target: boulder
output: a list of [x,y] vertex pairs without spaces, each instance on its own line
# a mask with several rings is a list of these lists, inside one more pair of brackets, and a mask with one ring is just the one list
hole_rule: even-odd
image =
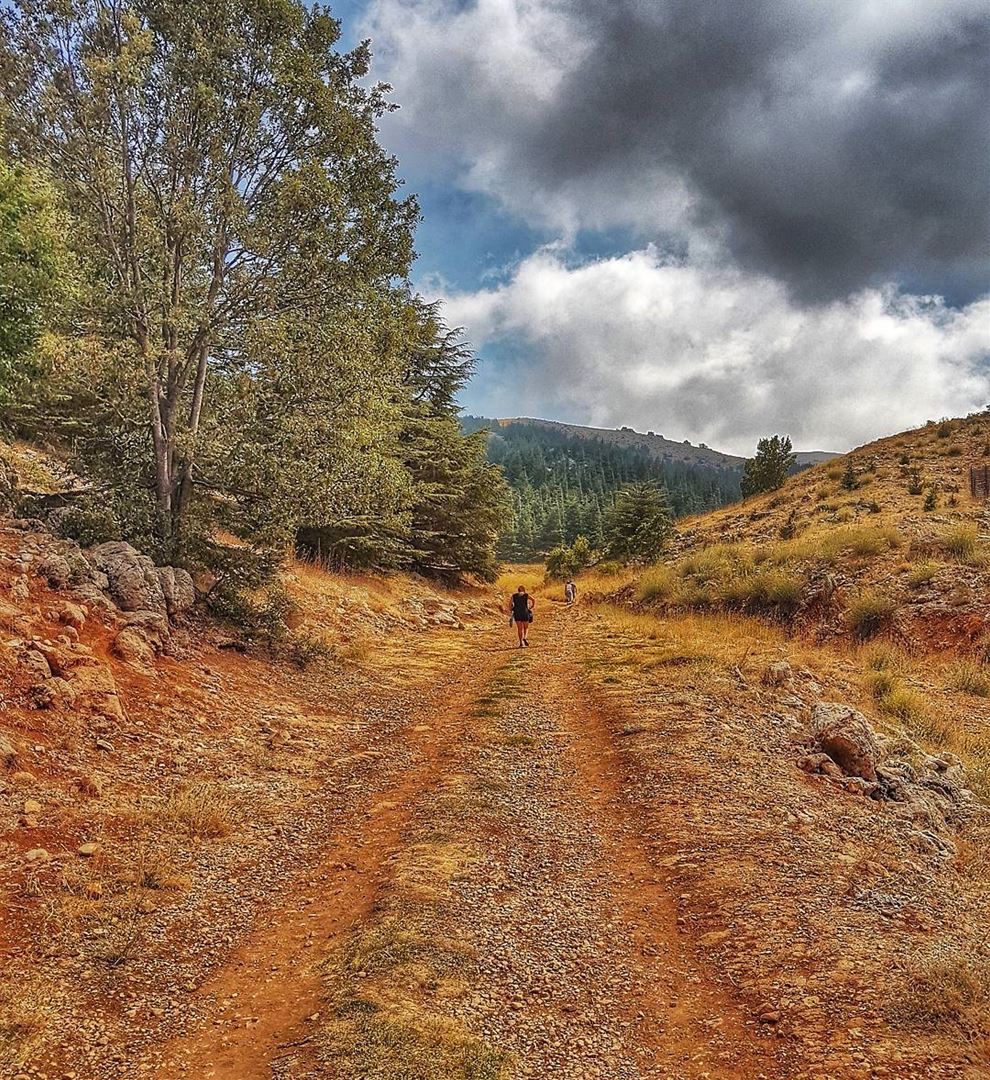
[[28,648],[19,655],[19,664],[29,675],[35,681],[48,680],[52,675],[52,670],[48,660],[41,650],[34,648]]
[[85,624],[87,613],[85,608],[78,604],[67,602],[62,604],[58,611],[58,617],[59,621],[66,625],[74,628],[78,630]]
[[865,716],[851,707],[837,703],[824,702],[814,705],[811,720],[813,733],[821,750],[839,765],[845,775],[858,777],[873,782],[877,780],[876,766],[880,750],[877,738]]
[[97,569],[107,575],[110,595],[122,611],[152,611],[163,615],[167,614],[167,604],[157,568],[149,557],[140,553],[126,542],[114,541],[96,546],[92,553],[93,562]]
[[143,669],[150,667],[154,662],[155,651],[145,635],[138,628],[126,627],[118,633],[113,642],[112,649],[114,655],[131,665]]
[[54,677],[34,685],[31,692],[31,699],[37,708],[61,708],[68,709],[75,705],[77,697],[76,689],[72,683],[60,677]]
[[16,766],[18,757],[16,749],[11,741],[7,736],[0,734],[0,765],[12,770]]
[[106,594],[107,585],[102,587],[95,583],[88,583],[74,587],[75,595],[85,602],[91,611],[101,611],[105,613],[112,613],[115,609],[113,603]]
[[158,568],[157,572],[166,603],[167,611],[170,617],[174,618],[183,614],[194,606],[196,598],[196,592],[192,576],[189,572],[181,568],[167,566]]
[[72,581],[72,568],[68,560],[62,555],[55,553],[50,553],[37,565],[37,572],[44,577],[51,588],[60,589],[66,588]]

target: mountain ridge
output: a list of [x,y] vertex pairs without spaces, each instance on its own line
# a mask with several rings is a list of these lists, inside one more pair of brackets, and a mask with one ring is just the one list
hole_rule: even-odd
[[[616,429],[602,428],[531,417],[509,417],[505,418],[493,418],[493,422],[504,428],[513,425],[524,425],[554,429],[579,438],[596,439],[645,450],[659,459],[714,467],[741,468],[747,458],[712,449],[705,444],[693,444],[689,441],[676,442],[653,432],[642,433],[626,426]],[[842,456],[837,452],[815,450],[796,452],[796,465],[803,466],[817,464]]]

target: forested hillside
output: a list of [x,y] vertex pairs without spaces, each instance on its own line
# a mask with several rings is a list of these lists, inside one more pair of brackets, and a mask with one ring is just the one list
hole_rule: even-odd
[[579,534],[585,536],[593,548],[602,546],[603,519],[613,505],[617,491],[631,483],[651,481],[665,486],[673,514],[679,517],[723,506],[739,498],[741,469],[733,467],[662,460],[644,448],[573,435],[561,426],[501,422],[466,416],[462,422],[467,431],[488,430],[488,461],[501,466],[511,489],[513,515],[506,518],[499,552],[506,558],[529,559],[561,543],[571,544]]

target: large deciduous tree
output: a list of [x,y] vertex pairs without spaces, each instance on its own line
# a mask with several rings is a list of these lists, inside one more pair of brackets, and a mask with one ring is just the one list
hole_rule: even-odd
[[[8,103],[7,152],[28,157],[48,171],[77,223],[72,240],[88,276],[78,327],[112,347],[129,380],[140,385],[157,529],[168,548],[181,547],[207,431],[218,429],[207,420],[217,386],[234,387],[240,373],[249,383],[266,363],[266,343],[294,332],[312,336],[314,319],[332,321],[345,308],[344,331],[364,298],[386,292],[409,270],[416,201],[398,198],[394,162],[376,141],[376,121],[387,108],[386,87],[363,85],[370,65],[367,43],[348,53],[335,50],[340,28],[326,7],[291,0],[19,0],[3,12],[2,70]],[[332,345],[316,342],[311,358],[318,366]],[[310,368],[308,382],[319,381],[319,369]]]
[[37,177],[10,167],[0,160],[0,408],[7,406],[31,373],[34,350],[43,327],[46,312],[56,298],[64,279],[64,267],[61,255],[60,222],[50,189]]

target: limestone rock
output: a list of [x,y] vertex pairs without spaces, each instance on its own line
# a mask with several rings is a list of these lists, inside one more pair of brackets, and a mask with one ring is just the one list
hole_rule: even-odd
[[138,628],[126,627],[116,635],[112,645],[112,650],[115,655],[127,663],[140,668],[148,668],[153,664],[155,652],[147,638]]
[[813,732],[820,748],[838,765],[847,776],[856,776],[872,782],[877,780],[876,766],[879,753],[879,745],[875,734],[865,716],[851,707],[838,703],[822,702],[813,707],[811,720]]
[[168,566],[158,568],[158,575],[164,595],[169,616],[174,618],[183,614],[193,607],[196,599],[196,592],[192,576],[189,572],[181,568]]
[[96,546],[92,553],[94,565],[107,576],[110,594],[119,608],[124,611],[151,611],[164,615],[167,611],[166,599],[156,567],[149,557],[140,553],[129,544],[119,541],[113,541]]
[[19,655],[19,664],[34,681],[48,680],[52,675],[52,670],[48,660],[42,651],[36,648],[28,648]]
[[78,697],[76,689],[71,682],[56,676],[42,682],[33,687],[31,693],[31,699],[37,708],[59,708],[68,709],[74,706]]
[[59,621],[72,628],[79,629],[85,624],[87,613],[85,608],[78,604],[67,602],[62,604],[58,612]]
[[57,589],[64,589],[70,584],[72,577],[72,568],[68,560],[64,556],[57,553],[50,553],[37,565],[37,572],[45,578],[50,587]]

